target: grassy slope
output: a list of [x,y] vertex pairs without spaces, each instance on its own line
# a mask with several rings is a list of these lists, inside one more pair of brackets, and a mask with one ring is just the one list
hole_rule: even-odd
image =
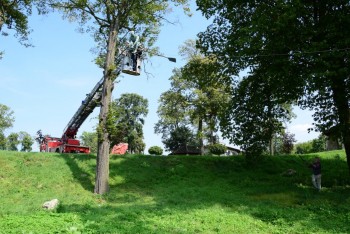
[[[311,188],[310,172],[303,161],[297,156],[266,157],[256,167],[248,168],[243,157],[219,157],[173,156],[169,157],[135,156],[112,157],[110,163],[110,193],[104,196],[100,196],[93,194],[96,157],[92,155],[68,155],[37,153],[27,153],[0,151],[0,233],[163,233],[350,233],[350,207],[350,181],[343,151],[334,151],[320,154],[323,168],[323,189],[320,193]],[[41,206],[44,202],[57,197],[61,202],[60,208],[53,212],[44,211]],[[292,176],[280,175],[290,167],[298,172]],[[303,155],[304,160],[310,160],[316,155]]]

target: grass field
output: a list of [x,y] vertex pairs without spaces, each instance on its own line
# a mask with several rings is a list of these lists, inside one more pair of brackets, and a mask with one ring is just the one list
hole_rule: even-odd
[[[323,187],[320,193],[311,186],[311,172],[298,155],[265,157],[254,166],[248,166],[242,156],[227,157],[175,156],[146,156],[140,155],[112,156],[110,162],[110,192],[106,195],[100,196],[93,193],[95,175],[96,155],[35,153],[0,151],[0,233],[159,233],[350,233],[350,178],[343,151],[331,151],[317,154],[321,157],[323,175],[322,180]],[[55,211],[46,211],[41,207],[44,202],[55,198],[60,199],[60,205]],[[296,174],[288,176],[282,174],[288,169],[296,170]],[[316,155],[301,155],[304,160],[309,161]]]

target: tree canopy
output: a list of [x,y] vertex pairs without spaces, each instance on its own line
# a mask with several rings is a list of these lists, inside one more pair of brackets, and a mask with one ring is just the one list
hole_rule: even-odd
[[108,126],[112,145],[124,142],[128,143],[128,149],[130,153],[140,153],[144,152],[145,144],[143,141],[143,126],[145,122],[145,118],[148,113],[148,100],[137,94],[131,93],[121,94],[121,97],[115,100],[111,104],[110,117]]
[[180,54],[187,59],[187,63],[182,68],[173,70],[173,74],[170,78],[171,84],[170,90],[164,92],[161,96],[158,112],[160,119],[155,127],[155,133],[162,133],[163,142],[167,142],[170,134],[180,127],[190,129],[196,126],[197,144],[199,144],[202,154],[204,154],[204,140],[208,140],[211,143],[216,143],[217,138],[216,134],[219,129],[219,117],[227,104],[228,104],[230,87],[223,82],[224,79],[230,79],[226,76],[221,74],[218,62],[214,56],[204,56],[198,49],[194,40],[188,40],[180,48]]
[[349,97],[350,81],[349,56],[350,32],[349,23],[350,3],[346,1],[256,1],[231,1],[227,0],[211,2],[204,0],[196,0],[199,8],[207,18],[214,17],[213,24],[208,27],[206,31],[199,34],[200,45],[206,54],[215,54],[222,62],[223,71],[235,77],[241,70],[248,69],[252,77],[259,73],[261,78],[270,78],[274,80],[269,84],[278,84],[278,88],[272,90],[275,96],[281,101],[289,103],[295,101],[303,108],[308,108],[315,111],[316,130],[323,131],[334,126],[339,126],[346,152],[348,165],[350,169],[350,128]]
[[28,46],[28,37],[30,30],[28,24],[28,15],[31,15],[32,9],[32,5],[35,0],[2,0],[0,7],[0,30],[1,34],[7,36],[8,33],[6,29],[10,30],[13,29],[15,32],[15,37],[18,37],[21,44]]
[[31,152],[32,150],[32,145],[34,144],[34,140],[32,136],[28,133],[24,131],[22,131],[18,133],[19,139],[21,146],[21,151],[27,152]]
[[3,131],[13,126],[13,124],[15,120],[14,115],[13,117],[14,112],[7,106],[2,104],[0,104],[0,133],[3,133]]

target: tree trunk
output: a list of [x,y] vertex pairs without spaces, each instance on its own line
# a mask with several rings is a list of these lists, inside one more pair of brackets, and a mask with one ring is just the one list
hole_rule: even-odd
[[273,156],[274,154],[274,137],[272,136],[269,141],[270,155]]
[[200,148],[200,154],[203,155],[204,155],[204,150],[203,135],[203,119],[201,118],[199,118],[198,129],[199,144]]
[[100,113],[99,113],[98,142],[97,164],[96,167],[96,180],[94,192],[98,194],[102,194],[107,193],[109,189],[109,185],[108,181],[109,177],[109,155],[110,145],[109,134],[106,126],[107,122],[107,118],[109,110],[109,106],[111,102],[112,93],[114,76],[113,71],[115,68],[115,59],[117,42],[118,28],[118,22],[116,21],[110,25],[110,30],[108,40],[106,60],[104,71],[104,80],[102,92]]
[[348,168],[350,174],[350,117],[349,106],[347,98],[347,95],[345,87],[346,87],[344,80],[341,76],[338,75],[337,77],[330,77],[331,79],[331,86],[333,93],[333,100],[338,112],[339,124],[345,150],[346,154]]

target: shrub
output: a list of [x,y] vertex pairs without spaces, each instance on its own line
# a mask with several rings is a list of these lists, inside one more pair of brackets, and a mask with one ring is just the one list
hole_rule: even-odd
[[211,154],[220,155],[225,153],[226,151],[226,146],[222,144],[212,144],[208,146],[209,151]]
[[161,147],[157,146],[153,146],[148,149],[149,154],[154,155],[162,155],[163,151],[163,149]]

